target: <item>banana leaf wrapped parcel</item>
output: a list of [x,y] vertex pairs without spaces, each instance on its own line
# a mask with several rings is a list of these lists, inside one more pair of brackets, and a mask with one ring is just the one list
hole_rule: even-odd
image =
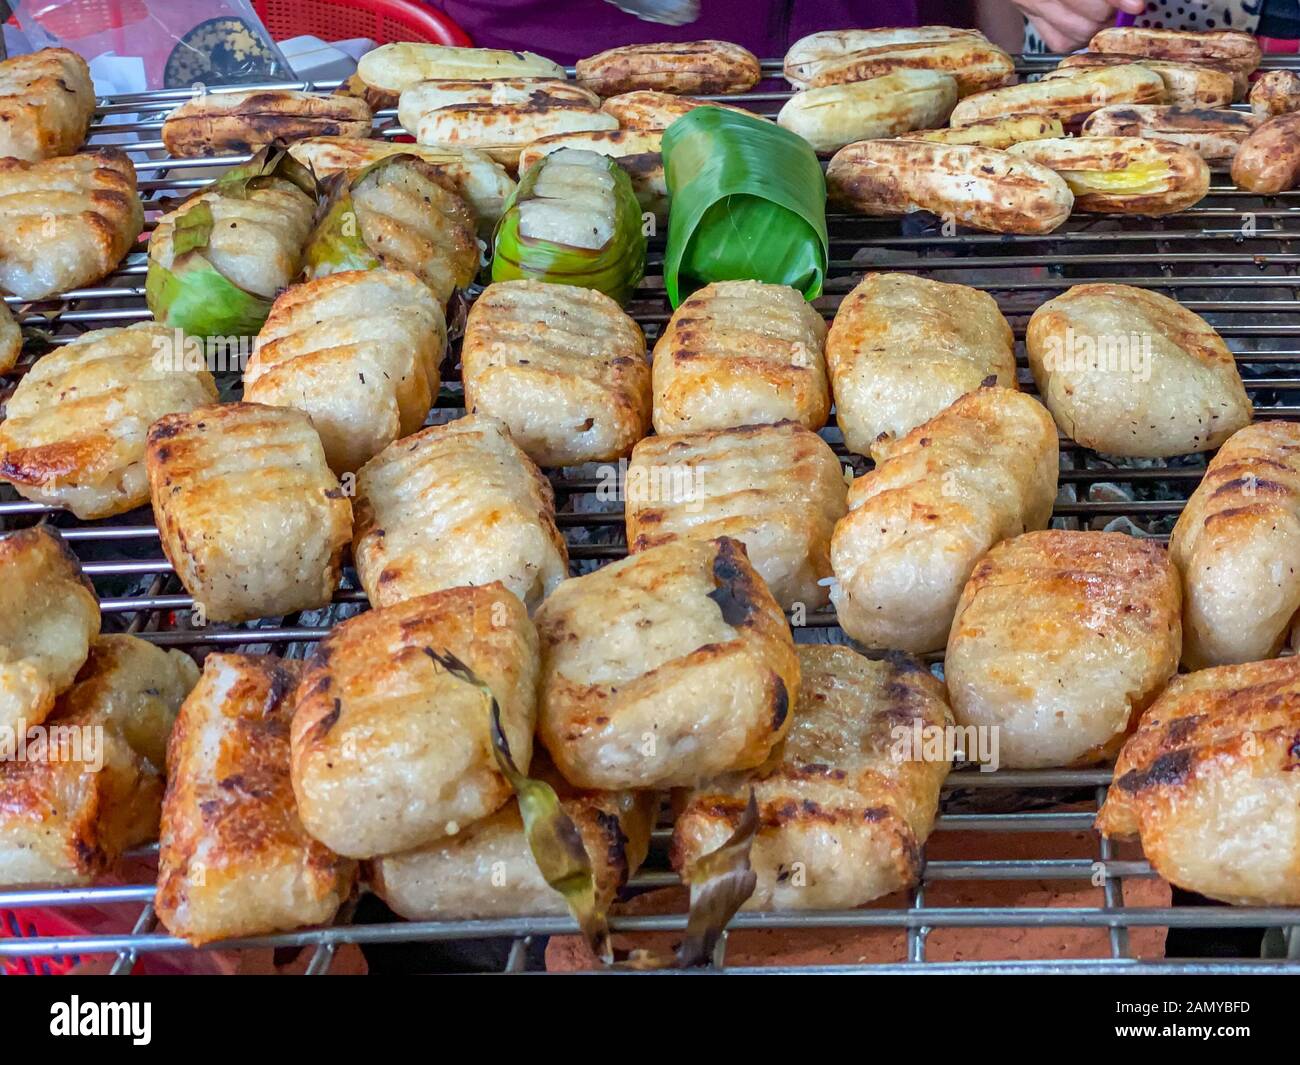
[[792,286],[810,300],[820,295],[828,263],[828,236],[825,218],[826,185],[821,167],[811,146],[800,137],[771,122],[710,106],[695,108],[674,122],[663,135],[662,154],[672,204],[664,265],[664,285],[674,308],[693,290],[711,282],[747,279]]
[[468,285],[478,273],[480,255],[474,211],[461,196],[452,180],[434,165],[410,153],[392,154],[360,169],[338,173],[327,180],[321,218],[310,237],[305,253],[305,275],[309,280],[344,271],[386,268],[411,271],[425,283],[444,306],[455,291]]
[[197,337],[255,335],[267,317],[276,294],[290,284],[300,271],[304,244],[310,232],[316,207],[317,183],[311,172],[282,150],[268,147],[159,219],[149,244],[145,297],[152,315],[161,323]]
[[525,172],[496,229],[492,281],[528,279],[597,289],[624,304],[644,275],[646,246],[641,209],[628,176],[615,159],[588,150],[564,148],[543,157]]

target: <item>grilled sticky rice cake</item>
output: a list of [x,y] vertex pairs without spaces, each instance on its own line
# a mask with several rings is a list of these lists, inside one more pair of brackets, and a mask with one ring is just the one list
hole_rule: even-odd
[[959,599],[945,655],[945,675],[957,724],[998,729],[1000,763],[1007,768],[1037,769],[1095,764],[1111,758],[1177,668],[1181,647],[1180,586],[1173,566],[1160,544],[1115,532],[1045,530],[1030,532],[996,544],[977,564]]
[[75,52],[61,48],[47,48],[0,62],[0,157],[31,161],[70,155],[84,143],[95,105],[94,90],[87,62]]
[[243,196],[224,195],[216,189],[201,192],[159,219],[149,242],[149,257],[170,270],[177,255],[173,243],[174,224],[187,212],[205,203],[214,220],[205,256],[219,272],[243,290],[268,300],[273,298],[296,278],[302,266],[302,253],[317,209],[314,200],[288,179],[273,177],[261,180]]
[[926,761],[921,750],[899,758],[899,730],[909,739],[952,724],[942,685],[919,663],[900,653],[874,662],[844,646],[799,645],[801,688],[788,734],[759,768],[704,782],[687,794],[675,822],[671,854],[674,867],[689,881],[694,863],[726,842],[739,825],[752,789],[758,808],[758,827],[749,856],[758,884],[744,907],[761,910],[849,909],[917,883],[922,867],[921,848],[932,829],[938,812],[940,787],[951,766],[947,755]]
[[502,422],[483,415],[471,415],[396,441],[362,467],[357,476],[356,524],[353,552],[359,578],[372,605],[378,607],[447,588],[500,581],[532,609],[566,577],[568,566],[566,543],[555,525],[554,494],[549,482],[513,440]]
[[540,466],[562,466],[626,456],[649,428],[651,403],[650,376],[644,338],[638,325],[608,295],[592,289],[527,280],[495,282],[482,292],[469,314],[461,353],[466,409],[500,419],[524,452]]
[[448,671],[434,656],[453,655],[489,688],[499,707],[502,732],[519,771],[528,773],[536,714],[537,636],[523,603],[498,581],[485,586],[452,588],[361,613],[334,628],[310,659],[297,693],[292,735],[292,774],[300,815],[309,833],[342,855],[367,859],[425,845],[452,835],[503,806],[514,794],[494,755],[489,701],[480,687]]
[[390,155],[411,154],[429,164],[469,204],[488,235],[503,212],[505,203],[517,185],[500,164],[472,148],[455,148],[443,145],[422,145],[368,138],[319,136],[298,141],[289,146],[290,155],[323,179],[341,171],[362,169]]
[[[395,270],[407,270],[421,278],[444,307],[454,291],[468,285],[478,271],[480,256],[473,210],[436,167],[413,156],[402,156],[367,173],[351,186],[351,198],[361,239],[380,265]],[[315,278],[339,271],[327,254],[317,255],[308,247],[306,276]],[[318,236],[330,225],[328,217],[322,220]]]
[[[563,896],[546,883],[533,856],[516,800],[512,798],[498,811],[437,842],[372,861],[369,866],[371,887],[393,911],[410,920],[462,920],[526,916],[564,915],[569,912]],[[539,751],[528,774],[549,784],[557,794],[561,807],[576,826],[592,867],[598,908],[605,911],[645,859],[658,803],[654,792],[582,790],[570,786]]]
[[244,373],[244,397],[246,401],[299,409],[310,415],[332,470],[339,474],[355,470],[396,439],[419,430],[437,395],[440,382],[439,367],[447,341],[443,309],[427,286],[410,272],[379,269],[370,271],[346,271],[291,287],[275,301]]
[[182,706],[167,749],[168,783],[162,811],[156,909],[169,932],[197,945],[221,938],[262,934],[329,922],[351,890],[356,867],[307,835],[298,816],[290,775],[290,727],[293,711],[292,694],[303,664],[268,656],[213,653],[206,658],[201,678]]
[[875,447],[876,468],[855,479],[848,493],[849,514],[835,526],[829,557],[836,579],[830,592],[843,629],[868,648],[922,653],[944,648],[960,593],[978,560],[998,541],[1047,526],[1057,491],[1059,459],[1057,429],[1048,411],[1035,399],[1012,389],[988,387],[967,394],[904,436]]
[[126,849],[157,838],[164,783],[165,746],[180,704],[200,677],[198,667],[183,651],[163,649],[132,635],[114,634],[97,638],[75,684],[59,698],[55,712],[46,721],[48,743],[38,756],[0,761],[0,885],[84,885],[110,869]]
[[233,621],[281,615],[326,606],[338,584],[342,557],[351,533],[351,504],[326,463],[323,448],[308,416],[298,410],[244,402],[206,406],[164,416],[149,428],[146,460],[155,519],[164,551],[185,588],[210,620]]
[[100,612],[95,590],[72,552],[54,529],[44,525],[17,531],[0,539],[0,725],[17,736],[46,719],[54,706],[56,696],[69,688],[88,655],[90,646],[100,630]]
[[774,424],[648,437],[635,447],[625,478],[625,509],[629,550],[635,552],[683,538],[709,540],[725,535],[745,544],[750,562],[784,609],[818,609],[826,604],[830,538],[836,522],[845,514],[846,487],[837,456],[820,436],[791,421]]
[[34,300],[86,285],[109,274],[133,245],[143,226],[143,212],[137,193],[135,168],[126,154],[115,148],[98,148],[93,151],[31,163],[15,159],[0,159],[0,287],[25,300]]
[[145,440],[148,427],[163,415],[217,402],[218,392],[211,373],[201,365],[187,366],[173,330],[151,321],[125,327],[91,331],[41,357],[21,380],[7,404],[5,421],[0,422],[0,481],[8,481],[25,499],[65,507],[85,521],[123,513],[148,502],[149,492],[145,466]]
[[869,274],[840,304],[827,337],[826,354],[839,424],[849,450],[869,456],[877,445],[902,436],[936,415],[962,395],[988,382],[1015,389],[1016,379],[1013,333],[992,296],[975,288],[899,273]]
[[560,585],[535,613],[542,651],[538,737],[565,778],[576,787],[612,789],[684,787],[716,774],[759,765],[789,728],[789,710],[799,691],[798,663],[786,617],[747,559],[743,545],[726,537],[710,541],[679,540],[643,551]]
[[1138,730],[1121,751],[1097,827],[1106,837],[1139,838],[1146,855],[1158,874],[1179,887],[1235,905],[1300,906],[1300,784],[1300,657],[1278,659],[1206,669],[1176,677],[1143,717]]
[[673,314],[655,346],[653,362],[654,424],[657,433],[677,433],[794,420],[813,430],[821,429],[829,416],[830,403],[824,355],[826,325],[820,314],[794,288],[744,280],[711,283],[691,294]]

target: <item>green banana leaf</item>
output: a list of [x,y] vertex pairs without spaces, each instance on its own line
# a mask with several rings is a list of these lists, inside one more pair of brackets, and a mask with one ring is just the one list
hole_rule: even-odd
[[365,241],[352,197],[353,190],[365,179],[400,161],[417,158],[407,153],[398,153],[380,159],[358,170],[341,172],[331,176],[324,185],[324,212],[309,239],[304,254],[305,277],[312,279],[348,270],[371,270],[381,266],[381,259],[373,253]]
[[[245,290],[223,275],[206,256],[214,222],[209,202],[201,200],[176,218],[172,235],[173,260],[170,269],[149,256],[145,285],[147,306],[158,322],[196,337],[256,335],[269,314],[273,301]],[[274,179],[288,180],[314,199],[319,188],[313,174],[283,150],[265,148],[248,163],[230,170],[203,192],[215,192],[224,197],[240,199]]]
[[536,181],[548,163],[563,153],[554,153],[529,168],[510,197],[494,234],[491,276],[493,281],[528,279],[586,287],[604,292],[621,304],[625,304],[645,273],[646,237],[642,227],[642,213],[629,177],[614,158],[606,158],[609,173],[613,176],[616,201],[614,234],[603,248],[587,249],[520,235],[518,204],[532,198]]
[[515,792],[529,845],[539,870],[548,884],[562,895],[594,954],[606,963],[613,961],[607,916],[599,906],[594,872],[580,833],[550,785],[519,772],[500,723],[500,707],[490,688],[469,667],[450,652],[429,650],[430,656],[450,674],[480,689],[489,708],[492,740],[497,764]]
[[825,217],[826,188],[823,172],[812,147],[800,137],[770,122],[713,107],[697,107],[675,121],[663,135],[662,150],[671,205],[664,269],[665,287],[674,308],[694,289],[713,281],[749,279],[792,286],[810,300],[820,296],[828,264],[829,245]]

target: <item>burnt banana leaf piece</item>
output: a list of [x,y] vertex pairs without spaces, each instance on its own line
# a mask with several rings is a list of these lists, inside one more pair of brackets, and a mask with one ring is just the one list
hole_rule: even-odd
[[464,663],[451,653],[434,651],[431,656],[453,676],[480,689],[490,706],[492,740],[498,765],[515,792],[529,845],[540,872],[549,885],[563,896],[593,953],[607,964],[613,960],[607,917],[597,902],[595,875],[579,831],[563,808],[554,790],[547,784],[521,773],[515,763],[500,723],[500,707],[489,687]]
[[735,831],[725,843],[696,862],[690,871],[690,911],[686,936],[677,949],[677,965],[685,968],[721,963],[719,949],[727,926],[737,911],[752,894],[756,885],[756,875],[751,867],[750,853],[758,825],[758,813],[755,795],[751,788],[747,806]]

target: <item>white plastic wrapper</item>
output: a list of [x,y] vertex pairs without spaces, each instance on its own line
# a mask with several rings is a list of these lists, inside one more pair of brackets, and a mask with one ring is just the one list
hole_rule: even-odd
[[263,25],[248,0],[122,0],[115,4],[104,4],[95,0],[13,0],[12,6],[20,28],[32,49],[55,46],[67,47],[90,60],[109,53],[117,57],[138,57],[143,63],[144,89],[182,88],[291,80],[291,68]]

